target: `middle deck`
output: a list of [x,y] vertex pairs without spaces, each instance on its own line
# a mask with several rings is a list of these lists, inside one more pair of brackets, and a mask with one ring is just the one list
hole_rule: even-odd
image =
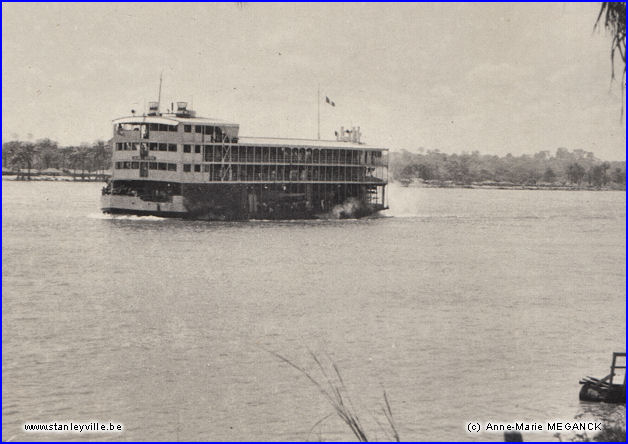
[[148,142],[129,134],[114,140],[116,153],[114,166],[116,179],[137,179],[139,170],[139,178],[190,183],[227,182],[271,182],[354,183],[380,185],[387,183],[387,150],[334,141],[310,141],[242,138],[236,143],[217,142],[189,143]]

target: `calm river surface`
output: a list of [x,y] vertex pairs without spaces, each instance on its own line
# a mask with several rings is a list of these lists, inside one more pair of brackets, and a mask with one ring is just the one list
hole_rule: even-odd
[[[607,375],[612,351],[625,351],[625,192],[593,192],[391,188],[391,216],[364,220],[220,223],[100,215],[98,205],[101,184],[2,181],[2,439],[10,440],[306,440],[313,426],[333,411],[315,387],[302,375],[266,351],[274,350],[305,367],[323,383],[307,350],[340,367],[349,394],[366,428],[377,438],[386,439],[373,417],[381,422],[382,390],[387,391],[402,440],[502,440],[502,433],[467,434],[465,422],[573,420],[577,414],[603,415],[609,407],[578,402],[579,377]],[[24,434],[24,422],[78,421],[111,421],[124,424],[123,434]],[[312,440],[354,440],[348,428],[332,415],[309,435]],[[552,435],[523,435],[528,441]]]

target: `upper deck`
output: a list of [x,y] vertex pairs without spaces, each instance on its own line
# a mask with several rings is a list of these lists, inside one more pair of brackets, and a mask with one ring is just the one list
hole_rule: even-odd
[[[239,137],[239,124],[218,119],[197,117],[183,105],[174,113],[122,117],[113,121],[114,128],[113,147],[113,179],[143,179],[201,183],[210,182],[330,182],[385,184],[387,180],[388,153],[387,149],[359,143],[359,129],[351,130],[357,132],[357,137],[341,136],[336,140],[322,140],[255,137]],[[343,128],[339,134],[346,134]]]
[[234,123],[208,118],[184,118],[166,114],[162,116],[132,116],[120,118],[113,121],[114,127],[114,138],[127,141],[154,141],[202,143],[207,142],[237,142],[239,125]]
[[237,143],[250,146],[320,148],[352,149],[374,151],[388,151],[388,149],[350,141],[295,138],[258,137],[238,137],[239,124],[208,118],[194,118],[184,119],[167,116],[160,117],[146,116],[130,116],[113,120],[114,128],[114,140],[130,142],[160,141],[178,143]]

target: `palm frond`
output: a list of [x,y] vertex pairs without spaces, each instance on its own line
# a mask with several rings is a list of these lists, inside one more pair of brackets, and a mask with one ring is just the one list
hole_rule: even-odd
[[625,28],[626,10],[626,6],[625,2],[602,2],[598,16],[593,29],[598,29],[603,20],[604,28],[612,35],[611,48],[611,57],[612,79],[615,79],[615,54],[619,53],[624,65],[622,81],[624,80],[626,71],[625,58],[625,46],[626,32]]

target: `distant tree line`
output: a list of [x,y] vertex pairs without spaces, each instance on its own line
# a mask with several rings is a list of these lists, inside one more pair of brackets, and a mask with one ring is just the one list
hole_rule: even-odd
[[75,173],[79,170],[82,174],[89,173],[101,173],[111,167],[112,149],[110,143],[101,140],[88,144],[82,144],[78,146],[59,146],[57,142],[47,139],[41,139],[34,142],[14,141],[3,143],[2,148],[2,164],[3,170],[21,171],[30,177],[32,170],[40,171],[52,168],[67,172],[71,170]]
[[566,185],[621,188],[625,188],[626,165],[625,161],[608,162],[597,159],[593,153],[578,149],[571,151],[565,148],[558,148],[554,156],[548,151],[540,151],[533,155],[514,156],[510,154],[501,157],[496,155],[483,155],[478,152],[455,154],[445,154],[436,149],[414,153],[404,150],[398,153],[394,152],[390,154],[390,167],[392,178],[399,181],[421,180],[426,181],[449,181],[459,185],[468,185],[474,183],[500,183],[516,185]]

